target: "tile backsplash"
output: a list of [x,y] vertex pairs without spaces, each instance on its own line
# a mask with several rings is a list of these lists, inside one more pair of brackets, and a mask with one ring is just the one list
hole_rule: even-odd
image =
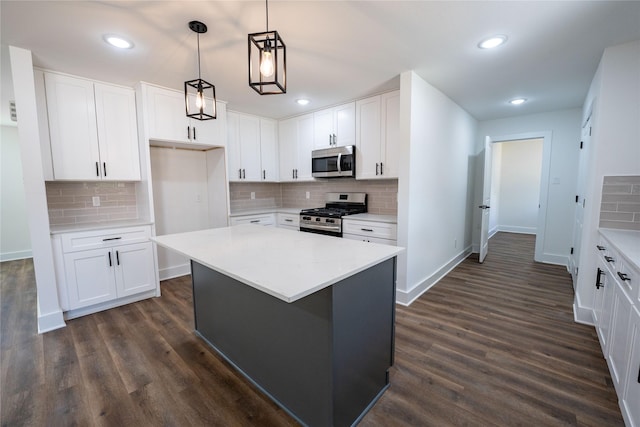
[[[293,183],[230,183],[230,212],[238,212],[248,210],[275,207],[298,208],[313,208],[325,205],[325,192],[363,192],[368,194],[368,212],[378,214],[397,215],[397,201],[398,183],[397,179],[381,180],[358,180],[345,178],[320,181]],[[250,199],[253,191],[255,199]]]
[[[49,217],[51,225],[62,225],[86,223],[114,221],[139,218],[136,200],[136,184],[131,182],[58,182],[46,182],[46,191]],[[100,207],[93,207],[93,197],[100,197]]]
[[599,226],[605,228],[610,228],[632,230],[636,230],[640,231],[640,176],[605,176],[603,183]]

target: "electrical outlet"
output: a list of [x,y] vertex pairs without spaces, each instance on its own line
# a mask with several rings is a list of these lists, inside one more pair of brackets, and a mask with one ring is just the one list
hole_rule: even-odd
[[255,199],[255,192],[251,192],[250,197],[252,200]]
[[306,199],[310,199],[310,193],[308,190],[306,193]]
[[99,207],[100,205],[100,197],[98,196],[93,196],[92,199],[92,203],[94,207]]

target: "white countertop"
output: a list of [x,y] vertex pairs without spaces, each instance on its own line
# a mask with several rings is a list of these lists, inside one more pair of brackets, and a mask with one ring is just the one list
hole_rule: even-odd
[[404,248],[339,238],[278,228],[249,224],[161,236],[152,238],[158,245],[168,248],[188,257],[197,262],[284,301],[293,302],[399,254]]
[[640,270],[640,231],[611,229],[601,228],[599,230],[600,234],[609,240],[613,246],[617,249],[620,254],[630,262],[635,265],[636,269]]
[[232,212],[228,216],[233,217],[249,215],[266,214],[273,213],[282,213],[299,214],[303,208],[293,208],[275,207],[270,208],[260,208],[248,210]]
[[374,222],[390,223],[397,224],[397,216],[393,215],[388,215],[365,213],[356,214],[343,217],[343,221],[347,221],[352,219],[355,220]]
[[132,219],[134,220],[128,220],[108,221],[98,222],[82,223],[59,225],[50,225],[50,234],[59,234],[66,233],[108,229],[129,227],[145,225],[151,225],[154,223],[148,220]]

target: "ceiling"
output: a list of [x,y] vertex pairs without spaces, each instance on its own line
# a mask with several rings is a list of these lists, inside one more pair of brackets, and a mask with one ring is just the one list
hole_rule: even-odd
[[[265,2],[254,1],[1,1],[0,6],[2,52],[2,120],[13,90],[7,82],[7,44],[32,50],[35,66],[129,86],[141,80],[181,90],[184,81],[197,77],[196,35],[186,24],[195,19],[205,22],[210,31],[200,36],[202,78],[216,85],[217,98],[228,102],[229,109],[281,119],[400,86],[398,75],[410,69],[451,98],[479,121],[581,106],[605,47],[640,39],[640,1],[292,1],[270,0],[269,5],[269,29],[278,31],[287,45],[287,94],[260,97],[247,83],[247,33],[265,31]],[[117,33],[135,42],[133,50],[116,50],[101,39],[105,33]],[[493,50],[478,50],[478,41],[495,34],[507,34],[509,42]],[[528,102],[515,108],[506,102],[515,97],[526,97]],[[304,108],[293,102],[304,96],[312,101]]]

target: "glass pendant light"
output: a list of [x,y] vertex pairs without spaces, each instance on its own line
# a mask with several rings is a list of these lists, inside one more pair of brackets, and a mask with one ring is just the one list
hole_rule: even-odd
[[286,93],[286,46],[277,31],[269,31],[268,16],[268,0],[265,0],[266,8],[266,32],[254,33],[248,35],[248,69],[249,85],[261,95]]
[[207,120],[216,119],[217,115],[216,107],[215,86],[201,78],[200,56],[199,35],[207,32],[207,26],[203,23],[199,21],[191,21],[188,28],[197,33],[198,78],[193,80],[185,81],[184,85],[186,113],[187,116],[198,120]]

